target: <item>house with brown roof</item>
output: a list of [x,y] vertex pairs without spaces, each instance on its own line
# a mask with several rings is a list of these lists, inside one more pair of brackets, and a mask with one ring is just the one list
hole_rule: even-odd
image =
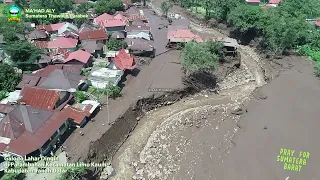
[[22,77],[21,81],[19,83],[16,87],[17,90],[21,90],[22,88],[26,86],[27,87],[33,87],[37,86],[41,79],[42,78],[33,74],[24,74]]
[[95,57],[97,58],[102,57],[104,56],[103,51],[104,44],[100,42],[98,42],[94,40],[92,41],[88,41],[82,42],[82,44],[80,48],[81,49],[91,54]]
[[71,93],[66,91],[51,90],[43,88],[37,87],[30,87],[24,86],[21,91],[20,96],[21,94],[21,99],[18,100],[19,103],[25,105],[29,105],[38,108],[49,110],[61,110],[69,101],[73,97]]
[[125,32],[121,31],[115,31],[117,32],[113,32],[111,35],[112,38],[116,39],[120,39],[121,40],[125,39]]
[[149,41],[145,39],[139,38],[126,38],[124,41],[128,44],[128,48],[130,53],[135,55],[142,56],[147,56],[154,57],[155,55],[155,49],[152,41]]
[[53,148],[60,138],[67,130],[69,126],[68,114],[60,111],[56,112],[49,110],[34,107],[25,105],[19,105],[7,113],[3,120],[0,121],[0,135],[1,139],[0,146],[0,153],[2,157],[15,156],[23,157],[31,154],[36,154],[47,155]]
[[64,71],[65,72],[72,73],[80,75],[82,71],[83,65],[72,65],[60,64],[57,64],[53,65],[49,65],[46,67],[35,72],[34,71],[34,75],[41,77],[48,77],[54,70],[59,69]]
[[26,35],[26,38],[30,41],[34,40],[41,41],[46,41],[50,40],[48,38],[48,33],[47,35],[46,31],[42,30],[35,30],[30,33]]
[[96,30],[91,30],[84,32],[80,33],[79,35],[79,39],[81,42],[82,43],[86,41],[95,41],[103,43],[105,43],[108,38],[108,36],[104,29],[98,29]]
[[40,87],[41,88],[58,90],[63,91],[75,92],[75,91],[81,89],[85,85],[84,80],[87,79],[83,76],[77,74],[65,72],[63,70],[59,69],[55,69],[50,75],[39,82],[36,86]]
[[83,110],[78,108],[67,105],[61,112],[67,114],[68,114],[68,118],[72,123],[74,125],[81,128],[87,123],[91,114],[87,109]]

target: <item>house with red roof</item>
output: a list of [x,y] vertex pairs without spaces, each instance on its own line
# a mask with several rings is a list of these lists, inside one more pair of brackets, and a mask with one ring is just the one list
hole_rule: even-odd
[[53,50],[50,54],[50,55],[52,58],[53,63],[58,64],[62,64],[60,63],[67,64],[74,64],[81,65],[86,67],[92,64],[92,55],[88,52],[84,51],[80,49],[74,52],[71,52],[68,50],[60,48]]
[[66,91],[50,90],[50,89],[35,87],[30,87],[24,86],[21,91],[20,93],[21,99],[18,100],[19,103],[23,105],[27,105],[32,106],[38,108],[49,110],[61,110],[69,101],[73,97],[71,93]]
[[67,23],[65,22],[61,22],[63,23],[59,23],[47,25],[37,25],[36,28],[38,30],[44,30],[52,34],[54,34],[58,33],[58,30]]
[[55,40],[47,42],[46,47],[47,49],[51,49],[51,50],[59,48],[64,49],[66,49],[72,52],[76,50],[78,44],[78,40],[77,39],[61,37],[56,38]]
[[320,20],[315,22],[314,23],[316,27],[316,28],[320,28]]
[[115,31],[124,31],[125,29],[126,24],[126,20],[124,20],[120,18],[119,19],[118,15],[116,19],[115,16],[105,13],[95,18],[93,21],[94,24],[99,26],[100,27],[105,29],[105,32],[110,33],[114,32]]
[[250,5],[259,6],[260,2],[260,0],[246,0],[247,4]]
[[57,64],[53,65],[49,65],[44,68],[37,71],[32,74],[39,77],[48,77],[53,71],[57,69],[62,70],[65,72],[80,75],[82,71],[83,66],[81,65],[74,65],[60,64]]
[[176,30],[169,30],[167,35],[168,43],[169,46],[173,45],[177,43],[184,43],[192,41],[199,42],[197,43],[203,42],[203,41],[199,35],[196,35],[192,33],[189,29],[178,29]]
[[76,126],[82,128],[88,121],[88,117],[90,117],[91,113],[87,110],[83,110],[75,107],[69,106],[67,105],[62,111],[62,113],[68,114],[68,117],[71,122]]
[[67,58],[65,59],[64,63],[67,64],[74,64],[83,65],[85,67],[91,66],[92,64],[92,55],[90,53],[79,49],[80,50],[74,51],[76,52],[71,52]]
[[79,40],[80,40],[82,44],[86,42],[87,41],[97,41],[98,44],[98,42],[105,43],[108,38],[108,35],[106,33],[104,29],[98,29],[96,30],[91,30],[83,32],[79,34]]
[[0,136],[2,140],[0,144],[0,152],[2,156],[6,157],[13,156],[24,157],[30,154],[38,154],[45,155],[49,154],[60,138],[67,130],[69,126],[68,115],[66,112],[57,111],[57,112],[50,110],[35,107],[26,105],[18,105],[11,109],[6,115],[0,122]]
[[[126,53],[125,49],[121,49],[118,54],[114,57],[112,62],[114,66],[115,67],[120,70],[124,71],[127,70],[131,70],[135,68],[136,68],[136,63],[135,65],[134,57]],[[113,67],[112,69],[114,69]]]

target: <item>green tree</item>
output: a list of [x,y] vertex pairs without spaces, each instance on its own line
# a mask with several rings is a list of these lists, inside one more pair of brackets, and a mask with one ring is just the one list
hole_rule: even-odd
[[121,96],[121,88],[118,86],[114,86],[113,83],[109,83],[106,88],[105,93],[105,95],[107,95],[112,98],[114,99]]
[[64,13],[73,9],[73,6],[74,0],[53,0],[55,1],[49,0],[31,0],[30,3],[30,8],[51,9],[55,9],[55,13]]
[[14,68],[9,65],[2,63],[0,65],[0,91],[9,92],[14,91],[17,84],[20,82],[21,78],[21,74],[18,74],[15,70]]
[[17,41],[15,42],[11,42],[10,44],[6,44],[4,47],[5,51],[8,55],[10,55],[12,61],[18,64],[21,63],[34,63],[37,59],[38,58],[41,51],[37,48],[27,41]]
[[105,13],[113,14],[117,11],[122,11],[124,7],[123,4],[124,3],[120,0],[100,0],[99,2],[98,0],[96,4],[95,2],[94,10],[95,8],[95,13],[99,15]]
[[185,46],[182,52],[182,62],[183,66],[186,71],[187,75],[201,70],[215,70],[219,57],[218,55],[210,52],[210,46],[209,46],[205,43],[188,42]]
[[113,51],[118,51],[123,48],[127,48],[128,46],[126,42],[113,38],[110,38],[107,43],[107,46],[108,50]]
[[161,3],[161,9],[163,13],[165,16],[166,17],[168,17],[168,13],[170,9],[172,6],[172,4],[170,2],[166,1],[165,1]]
[[75,97],[77,102],[82,103],[84,101],[89,99],[88,95],[84,92],[82,91],[76,91],[75,93]]
[[[87,12],[91,7],[92,9],[94,5],[91,3],[85,2],[87,3],[81,3],[80,5],[76,6],[75,6],[74,10],[73,10],[75,14],[87,14]],[[74,23],[78,26],[79,26],[85,22],[88,22],[88,20],[84,18],[76,18],[78,19],[74,19]]]

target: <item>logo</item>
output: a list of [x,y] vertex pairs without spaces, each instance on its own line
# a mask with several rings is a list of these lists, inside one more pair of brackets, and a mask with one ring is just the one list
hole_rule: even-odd
[[8,22],[13,21],[21,22],[20,21],[21,12],[19,8],[15,6],[11,6],[8,11]]

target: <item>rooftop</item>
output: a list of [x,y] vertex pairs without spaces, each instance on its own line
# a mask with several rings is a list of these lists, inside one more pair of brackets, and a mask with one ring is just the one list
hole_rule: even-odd
[[85,51],[81,50],[76,50],[78,51],[72,52],[70,53],[67,59],[65,59],[65,63],[66,62],[73,60],[76,60],[85,64],[88,63],[89,60],[91,56],[91,54]]
[[43,77],[47,77],[56,69],[61,69],[65,72],[73,73],[76,74],[80,75],[83,67],[83,65],[67,65],[61,64],[57,64],[55,65],[51,65],[47,66],[44,68],[40,70],[33,74],[37,75],[35,76]]
[[78,41],[77,39],[61,37],[58,37],[57,39],[53,41],[49,41],[47,44],[47,48],[51,48],[49,49],[56,48],[75,48],[77,45]]
[[[57,129],[61,127],[64,122],[68,119],[68,115],[65,113],[59,111],[57,112],[48,111],[37,109],[31,107],[25,106],[29,115],[28,119],[30,123],[23,124],[17,127],[17,132],[21,134],[18,138],[11,140],[5,150],[23,156],[27,155],[42,147],[51,136],[55,133]],[[33,129],[34,133],[29,132],[24,124],[28,127],[29,125],[35,123],[35,126],[39,128],[37,130]],[[28,122],[26,117],[20,119],[20,121],[17,120],[16,122]],[[41,119],[37,117],[40,115]]]
[[133,69],[135,68],[135,65],[134,58],[125,52],[125,49],[121,49],[118,54],[114,57],[113,61],[114,63],[120,70]]
[[60,93],[59,91],[51,90],[35,87],[29,87],[25,86],[21,91],[21,94],[22,98],[18,101],[21,103],[39,108],[44,109],[52,110],[55,109],[56,104],[60,97]]
[[66,24],[66,22],[62,22],[62,23],[53,24],[49,25],[37,25],[36,28],[38,30],[45,30],[49,32],[56,31],[58,31],[62,26]]
[[190,30],[186,29],[179,29],[177,30],[169,30],[168,33],[167,37],[170,42],[188,42],[194,40],[197,42],[203,42],[203,41],[199,35],[197,35],[193,34]]
[[80,33],[79,36],[79,40],[107,40],[108,38],[108,37],[104,30],[103,29],[100,29],[96,30],[92,30]]
[[39,87],[51,89],[60,89],[64,90],[77,89],[82,79],[83,81],[84,77],[84,76],[79,75],[71,73],[65,72],[63,70],[59,69],[55,69],[47,78],[38,85]]
[[18,85],[17,86],[18,89],[21,89],[26,86],[28,87],[32,87],[36,86],[39,82],[41,78],[41,77],[36,76],[32,74],[24,74],[22,77],[22,79]]

